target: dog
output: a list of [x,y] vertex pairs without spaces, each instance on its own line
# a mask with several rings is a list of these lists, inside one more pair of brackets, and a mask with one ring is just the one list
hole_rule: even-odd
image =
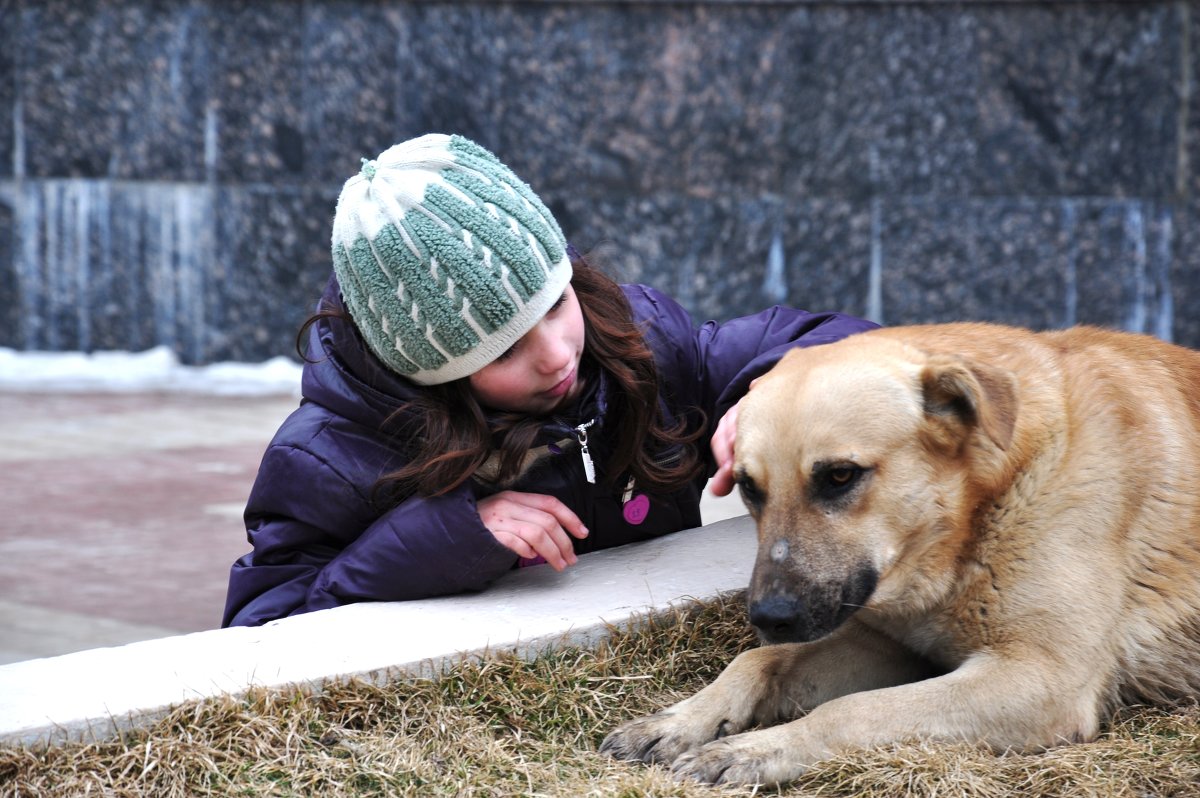
[[1169,704],[1200,696],[1200,353],[1146,336],[1088,327],[1038,333],[999,325],[964,323],[876,329],[824,346],[792,350],[740,402],[733,475],[757,528],[758,550],[747,597],[750,619],[764,645],[740,654],[712,684],[669,709],[621,724],[600,747],[616,758],[669,764],[678,776],[709,783],[781,784],[793,780],[814,762],[857,749],[919,739],[978,743],[993,749],[1031,751],[1092,739],[1115,708],[1135,703]]

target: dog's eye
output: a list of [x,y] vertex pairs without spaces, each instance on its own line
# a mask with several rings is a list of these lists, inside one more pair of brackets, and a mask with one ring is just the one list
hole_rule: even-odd
[[743,473],[736,478],[736,483],[743,501],[749,509],[756,510],[761,509],[763,502],[763,495],[753,480],[748,476]]
[[830,500],[835,499],[847,493],[857,485],[867,469],[853,464],[836,463],[819,465],[814,470],[812,482],[814,498],[820,500]]
[[839,467],[830,470],[828,474],[828,479],[831,484],[838,487],[843,487],[847,486],[856,478],[857,474],[856,469],[849,467]]

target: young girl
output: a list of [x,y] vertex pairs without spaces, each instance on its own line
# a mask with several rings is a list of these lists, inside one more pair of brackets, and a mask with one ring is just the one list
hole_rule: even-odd
[[265,454],[244,515],[252,551],[233,564],[223,625],[253,625],[289,615],[365,600],[403,600],[480,589],[514,566],[545,562],[559,571],[577,562],[576,555],[700,526],[699,496],[710,473],[718,496],[730,492],[735,406],[752,379],[768,370],[789,347],[830,342],[874,325],[839,313],[813,314],[779,307],[725,323],[696,326],[680,305],[646,285],[617,286],[570,247],[540,199],[490,152],[459,136],[428,135],[391,147],[344,185],[332,224],[334,273],[308,330],[308,349],[299,408],[284,422]]

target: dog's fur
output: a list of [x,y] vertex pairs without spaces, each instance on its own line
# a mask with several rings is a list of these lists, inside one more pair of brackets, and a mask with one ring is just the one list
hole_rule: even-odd
[[825,346],[792,351],[742,400],[736,441],[735,476],[758,529],[758,553],[748,597],[751,620],[768,645],[741,654],[712,685],[663,712],[625,723],[606,738],[601,749],[621,758],[669,763],[678,774],[707,782],[780,783],[797,777],[807,765],[840,752],[913,738],[984,743],[997,749],[1033,750],[1094,737],[1102,721],[1120,704],[1173,702],[1200,695],[1200,354],[1144,336],[1088,328],[1042,333],[979,323],[881,329]]

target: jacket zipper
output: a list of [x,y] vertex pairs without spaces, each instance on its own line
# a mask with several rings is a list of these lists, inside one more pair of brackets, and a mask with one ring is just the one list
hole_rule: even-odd
[[587,430],[594,425],[596,420],[594,419],[585,423],[578,425],[574,429],[581,448],[581,454],[582,462],[586,479],[591,484],[595,484],[595,467],[589,452]]

